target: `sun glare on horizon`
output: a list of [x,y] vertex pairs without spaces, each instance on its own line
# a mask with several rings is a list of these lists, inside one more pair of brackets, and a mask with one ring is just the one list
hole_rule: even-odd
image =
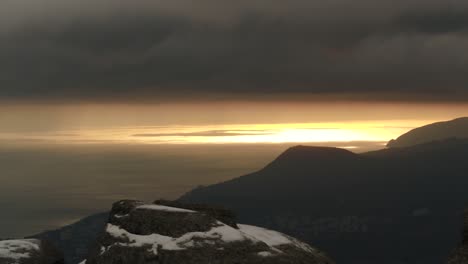
[[[0,140],[6,144],[168,144],[263,144],[302,143],[309,144],[329,142],[386,142],[420,126],[457,117],[460,113],[468,111],[468,105],[453,106],[441,105],[432,106],[429,111],[427,105],[357,104],[337,103],[331,105],[317,104],[274,104],[232,103],[222,107],[218,104],[208,105],[157,105],[147,106],[125,105],[88,105],[12,107],[4,106],[0,107],[0,123],[4,124],[0,132]],[[17,118],[11,119],[12,113],[16,114]]]
[[56,131],[52,133],[2,134],[0,139],[7,140],[13,139],[18,142],[44,142],[78,144],[108,143],[117,144],[121,143],[128,144],[257,144],[303,143],[348,142],[358,141],[367,142],[385,142],[398,136],[417,126],[427,123],[428,121],[422,120],[414,121],[397,120],[381,122],[374,121],[360,122],[326,123],[265,124],[204,125],[192,126],[153,126],[129,127]]
[[398,136],[412,128],[406,124],[400,124],[400,126],[391,127],[381,126],[377,123],[301,123],[299,124],[270,124],[248,125],[236,125],[217,127],[202,127],[187,129],[185,131],[171,134],[133,134],[134,138],[129,140],[136,140],[142,143],[162,143],[166,142],[170,143],[189,144],[193,143],[200,144],[225,144],[234,143],[238,144],[247,143],[308,143],[339,142],[366,141],[382,142],[387,141]]

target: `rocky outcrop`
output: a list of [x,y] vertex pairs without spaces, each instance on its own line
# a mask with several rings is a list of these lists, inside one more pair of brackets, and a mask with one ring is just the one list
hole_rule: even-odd
[[462,241],[460,245],[458,247],[451,255],[447,263],[450,264],[468,264],[468,210],[466,210],[464,216],[464,227],[462,235]]
[[322,253],[306,244],[286,235],[273,231],[253,226],[235,224],[234,215],[226,210],[199,205],[187,205],[158,200],[156,204],[148,204],[138,201],[123,200],[114,204],[105,231],[98,239],[98,243],[82,263],[91,264],[109,264],[122,263],[141,264],[145,263],[160,264],[200,264],[205,263],[218,264],[248,264],[265,263],[274,264],[278,263],[287,264],[329,264],[334,263]]
[[47,242],[35,239],[20,239],[16,240],[4,240],[0,241],[0,264],[63,264],[64,260],[62,254],[53,246]]

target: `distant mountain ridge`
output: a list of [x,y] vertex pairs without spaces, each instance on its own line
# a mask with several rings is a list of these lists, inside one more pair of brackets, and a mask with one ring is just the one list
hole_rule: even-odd
[[425,143],[453,138],[464,139],[468,138],[468,117],[463,117],[447,121],[439,122],[431,124],[416,128],[400,136],[396,139],[388,142],[387,147],[391,148],[402,147],[406,147],[420,144]]
[[329,147],[323,147],[309,146],[299,145],[288,149],[282,153],[274,160],[268,165],[267,165],[265,169],[278,169],[283,166],[310,166],[314,163],[317,167],[322,166],[328,163],[332,163],[340,161],[346,162],[351,162],[355,161],[359,159],[359,155],[347,150],[339,148]]

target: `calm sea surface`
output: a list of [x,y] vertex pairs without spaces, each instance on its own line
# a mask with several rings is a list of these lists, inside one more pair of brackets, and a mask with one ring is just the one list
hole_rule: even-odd
[[[6,144],[0,146],[0,206],[1,210],[0,225],[0,238],[20,237],[59,227],[73,222],[85,216],[110,209],[112,203],[120,199],[138,199],[150,201],[160,198],[173,199],[199,185],[207,185],[227,180],[262,168],[289,146],[279,144],[211,145],[42,145],[33,143],[20,145]],[[379,148],[383,145],[376,143],[364,143],[354,144],[340,144],[357,152]]]

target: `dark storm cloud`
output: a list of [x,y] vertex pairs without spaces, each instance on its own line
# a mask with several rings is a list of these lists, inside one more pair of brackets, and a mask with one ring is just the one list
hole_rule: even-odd
[[303,95],[324,95],[364,99],[427,100],[468,100],[468,76],[468,3],[464,1],[431,0],[425,1],[355,0],[307,1],[297,0],[287,1],[196,1],[109,1],[7,0],[0,3],[0,97],[4,99],[107,100],[174,100],[178,98],[237,98],[246,99],[267,94],[280,96]]

